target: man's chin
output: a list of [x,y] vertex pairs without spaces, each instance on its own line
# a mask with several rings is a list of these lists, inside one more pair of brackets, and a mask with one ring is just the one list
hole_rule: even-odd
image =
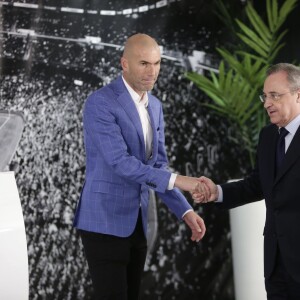
[[153,89],[154,85],[144,85],[143,88],[144,91],[149,91]]
[[274,117],[270,116],[270,122],[273,124],[277,125],[278,121],[278,119]]

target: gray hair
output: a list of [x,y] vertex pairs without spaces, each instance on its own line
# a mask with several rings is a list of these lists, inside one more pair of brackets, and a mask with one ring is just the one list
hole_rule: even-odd
[[267,75],[268,76],[275,73],[284,71],[287,75],[287,79],[289,83],[290,87],[290,91],[294,91],[300,88],[300,69],[299,67],[292,64],[286,63],[280,63],[273,65],[268,69],[266,73]]

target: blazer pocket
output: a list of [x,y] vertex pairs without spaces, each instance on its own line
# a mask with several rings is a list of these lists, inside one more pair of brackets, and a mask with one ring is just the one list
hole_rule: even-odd
[[98,180],[92,182],[91,189],[92,192],[108,194],[119,196],[123,196],[124,194],[124,188],[122,185],[116,184],[109,182]]

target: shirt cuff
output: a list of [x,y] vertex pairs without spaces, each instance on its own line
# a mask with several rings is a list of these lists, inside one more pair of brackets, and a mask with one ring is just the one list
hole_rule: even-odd
[[193,211],[193,209],[191,209],[187,210],[182,216],[182,220],[186,214],[191,211]]
[[172,173],[171,174],[171,175],[167,189],[168,190],[172,190],[174,188],[175,182],[177,175],[178,174]]
[[222,203],[223,201],[223,193],[222,189],[220,185],[217,185],[218,191],[218,197],[216,201],[214,202],[218,203]]

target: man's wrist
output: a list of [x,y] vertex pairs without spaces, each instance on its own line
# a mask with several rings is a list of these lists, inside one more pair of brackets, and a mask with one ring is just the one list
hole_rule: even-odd
[[182,219],[184,219],[185,215],[190,212],[194,210],[192,209],[187,210],[182,216]]

